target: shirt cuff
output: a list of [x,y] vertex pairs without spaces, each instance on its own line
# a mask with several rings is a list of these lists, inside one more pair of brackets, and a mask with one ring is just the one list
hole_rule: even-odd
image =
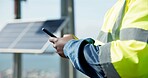
[[77,55],[77,50],[79,46],[83,40],[84,39],[80,39],[78,40],[73,39],[69,41],[64,45],[63,51],[64,49],[64,54],[67,58],[72,57],[78,56]]

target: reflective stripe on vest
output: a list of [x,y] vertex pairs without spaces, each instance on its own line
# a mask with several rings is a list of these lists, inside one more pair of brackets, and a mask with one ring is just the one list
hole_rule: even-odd
[[96,39],[104,43],[107,43],[113,41],[113,39],[111,33],[107,32],[100,31],[99,34],[98,38]]
[[122,29],[120,32],[120,39],[121,41],[126,40],[133,40],[140,41],[148,43],[148,30],[146,30],[138,28],[124,28],[126,29]]
[[[101,67],[102,67],[104,72],[107,76],[107,78],[120,78],[119,74],[118,74],[113,65],[111,62],[111,58],[110,54],[111,56],[110,52],[110,48],[111,44],[109,43],[105,44],[107,45],[101,46],[100,45],[101,51],[102,49],[104,53],[100,53],[99,56],[101,58],[100,61]],[[108,74],[108,72],[109,72],[109,73]]]
[[120,11],[117,19],[116,20],[112,30],[112,34],[111,32],[113,40],[115,40],[119,39],[119,34],[122,21],[122,19],[124,15],[125,8],[126,2],[126,0],[125,1],[123,5],[123,6]]
[[[123,41],[126,40],[133,40],[140,41],[148,43],[148,30],[146,30],[138,28],[124,28],[126,29],[122,29],[120,32],[120,35],[119,40]],[[111,33],[106,33],[102,31],[100,33],[101,35],[99,36],[101,36],[99,40],[105,43],[108,42],[113,41],[112,38]]]
[[111,33],[100,31],[99,35],[97,39],[102,42],[104,43],[111,42],[111,41],[119,39],[119,33],[120,29],[119,31],[121,25],[122,19],[124,15],[125,6],[126,4],[126,0],[125,0],[123,5],[119,13],[118,17],[115,22],[112,30],[112,33]]
[[[100,46],[102,47],[99,47],[103,49],[100,49],[104,51],[102,52],[106,51],[104,52],[106,53],[100,53],[99,57],[101,58],[100,61],[100,63],[104,71],[107,76],[107,78],[120,78],[119,74],[117,72],[111,62],[110,49],[110,43],[107,42],[111,42],[111,41],[119,39],[119,33],[120,29],[119,31],[121,24],[121,23],[124,13],[126,2],[125,0],[124,3],[122,7],[116,20],[113,27],[112,32],[113,33],[110,33],[106,32],[106,33],[102,31],[99,33],[98,40],[99,40],[104,43],[108,43],[109,44],[102,46],[104,47]],[[107,49],[106,47],[107,45]]]

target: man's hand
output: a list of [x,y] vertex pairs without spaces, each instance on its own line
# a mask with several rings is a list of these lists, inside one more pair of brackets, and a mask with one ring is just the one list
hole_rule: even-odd
[[65,57],[63,49],[65,44],[70,40],[74,39],[74,36],[70,34],[66,34],[68,35],[65,35],[61,38],[57,38],[51,37],[50,36],[49,41],[53,43],[53,47],[56,49],[58,54],[62,57],[66,58],[66,55]]

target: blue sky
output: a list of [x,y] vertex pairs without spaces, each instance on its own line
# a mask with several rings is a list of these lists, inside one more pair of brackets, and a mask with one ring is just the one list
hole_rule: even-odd
[[[76,0],[74,1],[75,5],[75,20],[76,32],[76,36],[80,38],[85,38],[90,37],[95,39],[96,37],[97,39],[98,32],[103,22],[103,18],[105,13],[117,0]],[[22,19],[55,19],[60,18],[60,0],[27,0],[27,2],[22,2]],[[13,1],[15,0],[0,0],[0,22],[8,20],[12,20],[14,17],[14,5]]]

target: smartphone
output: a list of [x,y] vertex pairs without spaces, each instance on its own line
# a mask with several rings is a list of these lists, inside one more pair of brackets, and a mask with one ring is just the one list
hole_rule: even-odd
[[50,36],[53,37],[57,38],[57,37],[46,29],[44,28],[42,28],[42,32],[43,31]]

